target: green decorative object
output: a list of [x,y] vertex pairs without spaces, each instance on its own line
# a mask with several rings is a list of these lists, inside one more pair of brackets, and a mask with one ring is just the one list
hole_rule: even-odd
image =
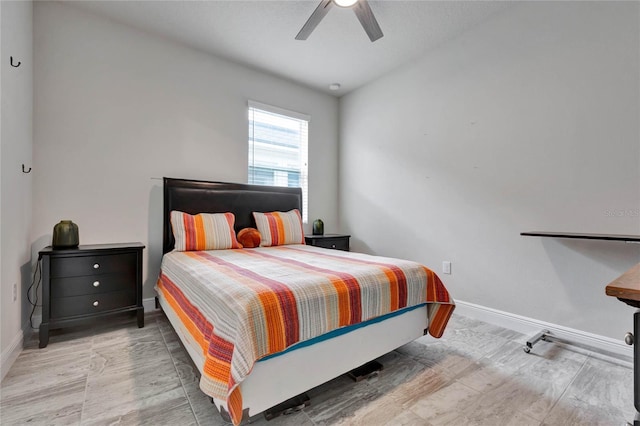
[[54,226],[53,232],[52,245],[55,248],[76,248],[79,244],[79,237],[78,226],[70,220],[63,220]]
[[313,235],[323,235],[324,233],[324,224],[322,220],[318,219],[313,222],[313,227],[312,231]]

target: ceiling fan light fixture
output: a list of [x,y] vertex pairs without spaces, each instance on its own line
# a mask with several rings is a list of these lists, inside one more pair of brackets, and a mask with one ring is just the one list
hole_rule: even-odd
[[296,36],[295,40],[306,40],[334,4],[343,8],[351,8],[370,39],[373,42],[384,36],[382,31],[371,9],[367,0],[321,0],[317,7]]
[[355,5],[358,1],[359,0],[333,0],[333,1],[337,6],[345,8],[349,8]]

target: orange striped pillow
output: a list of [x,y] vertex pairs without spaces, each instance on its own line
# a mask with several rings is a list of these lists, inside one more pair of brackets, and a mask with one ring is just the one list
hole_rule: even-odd
[[302,222],[299,210],[295,209],[288,212],[275,212],[263,213],[255,212],[253,213],[257,228],[261,235],[261,242],[260,246],[265,247],[292,244],[305,244]]
[[171,211],[171,223],[175,240],[175,251],[182,251],[233,249],[242,248],[242,245],[238,243],[234,229],[235,216],[231,213],[202,213],[194,215],[178,211]]

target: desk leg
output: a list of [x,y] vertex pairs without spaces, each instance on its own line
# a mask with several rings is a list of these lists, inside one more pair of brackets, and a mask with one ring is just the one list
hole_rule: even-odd
[[634,313],[634,386],[634,404],[636,411],[634,422],[634,426],[640,426],[640,343],[637,339],[640,335],[640,309]]

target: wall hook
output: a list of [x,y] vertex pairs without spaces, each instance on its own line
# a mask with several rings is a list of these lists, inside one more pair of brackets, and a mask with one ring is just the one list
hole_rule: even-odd
[[25,170],[25,166],[26,165],[22,164],[22,172],[25,173],[30,173],[32,169],[30,166],[28,170]]
[[14,64],[13,62],[13,58],[11,55],[10,58],[10,62],[11,66],[15,67],[19,67],[21,64],[20,60],[19,62],[18,60],[17,64]]

